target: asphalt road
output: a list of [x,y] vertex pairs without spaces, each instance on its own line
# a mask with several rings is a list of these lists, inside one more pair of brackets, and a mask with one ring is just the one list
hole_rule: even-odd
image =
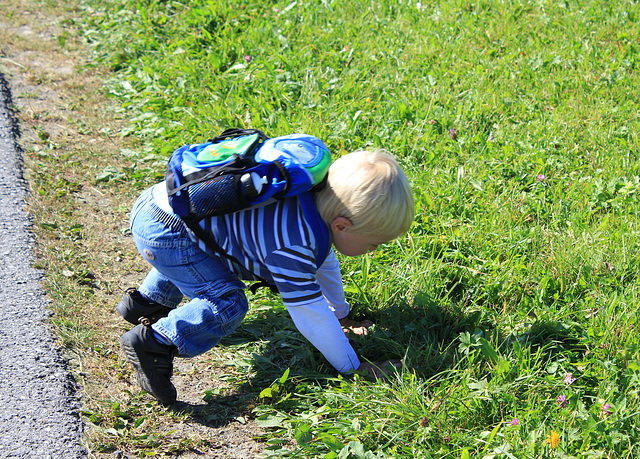
[[45,323],[47,315],[47,301],[39,282],[44,274],[33,268],[31,225],[29,217],[25,210],[25,200],[27,196],[27,184],[23,177],[21,155],[18,144],[19,128],[12,111],[11,93],[4,77],[0,72],[0,253],[1,257],[0,268],[0,458],[26,458],[51,459],[84,458],[88,455],[82,444],[83,424],[78,413],[80,406],[75,386],[64,359]]

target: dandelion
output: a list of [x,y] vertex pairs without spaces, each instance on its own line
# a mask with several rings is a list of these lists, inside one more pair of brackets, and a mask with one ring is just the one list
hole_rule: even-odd
[[456,140],[458,136],[457,133],[457,131],[453,128],[452,127],[449,131],[449,135],[452,140]]
[[556,400],[556,403],[561,407],[566,407],[567,405],[567,399],[566,395],[559,395]]
[[552,430],[550,435],[546,438],[545,445],[546,443],[550,444],[551,448],[553,449],[557,448],[560,443],[560,435],[556,432]]
[[569,385],[571,385],[576,379],[574,378],[572,373],[567,373],[564,378],[564,382]]
[[605,403],[602,407],[602,413],[607,416],[612,414],[611,407],[611,405],[607,403]]
[[520,423],[519,419],[517,418],[513,418],[510,423],[514,426],[518,426]]

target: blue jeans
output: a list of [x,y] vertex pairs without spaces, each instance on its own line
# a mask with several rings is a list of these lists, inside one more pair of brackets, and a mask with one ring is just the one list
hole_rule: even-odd
[[[245,286],[220,258],[205,253],[189,238],[184,225],[178,216],[163,211],[153,200],[150,188],[138,198],[131,213],[130,226],[137,249],[153,267],[138,290],[145,297],[161,304],[174,308],[167,317],[161,319],[153,325],[153,329],[166,337],[176,346],[181,357],[193,357],[211,349],[225,336],[231,333],[240,325],[248,310],[248,303],[244,290]],[[178,308],[183,296],[192,300]]]

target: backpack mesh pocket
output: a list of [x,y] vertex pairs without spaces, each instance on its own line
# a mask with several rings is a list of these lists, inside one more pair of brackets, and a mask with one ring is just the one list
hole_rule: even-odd
[[224,174],[202,182],[190,185],[188,189],[192,212],[201,218],[215,216],[235,212],[247,207],[248,203],[242,194],[237,183],[237,177],[233,174]]

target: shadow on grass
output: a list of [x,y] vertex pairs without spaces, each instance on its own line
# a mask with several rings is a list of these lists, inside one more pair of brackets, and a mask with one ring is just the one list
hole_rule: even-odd
[[[176,410],[189,413],[195,421],[212,426],[223,426],[241,416],[247,415],[255,405],[261,403],[259,396],[262,391],[278,381],[286,370],[290,369],[288,385],[309,379],[322,384],[335,384],[338,374],[296,329],[283,305],[278,304],[253,312],[233,334],[223,339],[220,344],[230,353],[246,354],[245,360],[250,366],[250,371],[246,381],[239,384],[233,394],[218,395],[205,393],[204,398],[208,405],[200,406],[179,402],[175,405]],[[454,365],[456,358],[456,343],[460,332],[474,330],[480,325],[481,313],[468,315],[455,307],[443,307],[427,295],[418,296],[413,305],[393,305],[387,308],[367,313],[357,319],[368,318],[375,323],[367,336],[350,336],[350,341],[361,359],[371,361],[383,361],[389,359],[404,359],[405,365],[422,376],[429,377]]]
[[[480,334],[484,336],[494,336],[493,343],[498,343],[496,351],[506,357],[510,352],[509,338],[498,335],[495,322],[488,318],[489,311],[478,310],[468,313],[468,303],[451,303],[443,305],[429,295],[423,294],[415,297],[412,305],[395,304],[386,308],[365,313],[356,319],[367,318],[375,323],[367,336],[351,336],[350,341],[361,359],[378,362],[390,359],[404,359],[405,366],[421,377],[427,379],[455,367],[463,357],[458,348],[461,333]],[[222,395],[205,393],[204,398],[208,405],[196,406],[178,402],[176,409],[191,414],[194,421],[217,427],[224,426],[242,416],[248,416],[256,405],[262,403],[259,396],[262,391],[278,381],[286,370],[291,369],[287,384],[290,388],[300,382],[312,380],[323,385],[335,384],[338,374],[295,328],[285,308],[281,304],[252,312],[239,329],[220,343],[232,354],[237,351],[246,355],[245,362],[251,367],[246,382],[240,382],[235,393]],[[582,354],[586,351],[575,328],[555,322],[533,324],[528,333],[519,339],[522,346],[544,354],[549,359],[566,352]],[[355,305],[354,310],[363,310]]]
[[560,354],[565,355],[570,354],[574,356],[581,357],[585,355],[588,349],[581,337],[582,333],[582,329],[574,324],[570,325],[560,322],[555,321],[553,322],[539,322],[534,324],[527,333],[523,344],[531,347],[533,351],[541,351],[549,360]]
[[193,421],[212,428],[219,428],[227,426],[232,423],[237,422],[245,416],[248,409],[252,404],[255,398],[255,394],[239,391],[231,394],[223,395],[213,395],[205,394],[203,398],[208,404],[193,404],[179,400],[169,409],[179,414],[187,414]]
[[213,391],[204,391],[203,398],[207,405],[188,403],[180,400],[180,393],[176,404],[170,408],[179,413],[188,414],[193,421],[211,427],[223,427],[251,415],[251,410],[260,402],[260,393],[280,379],[288,368],[291,373],[291,380],[312,379],[320,381],[335,378],[338,374],[326,362],[320,353],[316,351],[296,329],[285,308],[278,303],[270,307],[261,307],[250,314],[235,332],[221,340],[218,347],[223,348],[232,366],[236,365],[240,369],[239,373],[246,373],[246,379],[235,375],[233,382],[236,388],[231,392],[217,393]]

